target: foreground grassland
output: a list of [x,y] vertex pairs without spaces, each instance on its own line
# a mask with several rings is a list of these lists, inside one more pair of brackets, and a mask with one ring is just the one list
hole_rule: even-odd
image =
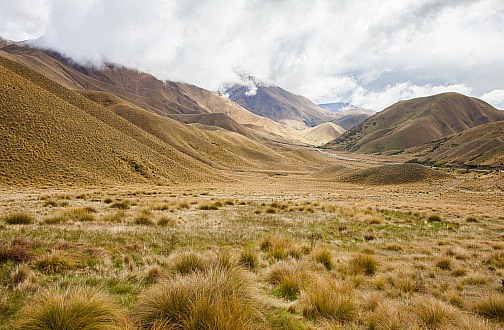
[[0,257],[0,329],[43,329],[55,324],[68,329],[78,329],[79,324],[94,325],[96,329],[190,329],[213,328],[236,329],[399,329],[414,328],[437,329],[498,329],[504,327],[504,235],[503,191],[498,187],[476,186],[476,177],[429,185],[374,187],[329,184],[305,179],[301,185],[295,176],[279,177],[266,175],[258,180],[264,187],[239,184],[222,187],[133,188],[59,191],[46,190],[30,193],[1,192]]

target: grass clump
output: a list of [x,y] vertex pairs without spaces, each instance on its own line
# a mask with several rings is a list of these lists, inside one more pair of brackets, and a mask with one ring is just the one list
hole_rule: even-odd
[[307,273],[298,262],[290,262],[280,261],[271,267],[266,276],[269,283],[276,286],[275,293],[278,296],[290,300],[296,299],[301,289],[305,284],[308,277]]
[[15,263],[20,263],[29,261],[33,258],[32,254],[28,251],[26,247],[18,245],[9,245],[11,246],[2,245],[0,248],[0,264],[5,263],[9,261],[13,261]]
[[146,329],[244,329],[261,328],[265,326],[263,314],[258,308],[258,302],[254,299],[255,287],[246,272],[242,268],[225,269],[218,267],[213,267],[204,272],[192,273],[185,276],[179,275],[156,284],[141,295],[133,311],[133,316],[139,328]]
[[479,314],[486,317],[495,319],[504,322],[504,295],[495,293],[496,294],[491,294],[487,296],[481,297],[474,305],[473,309]]
[[19,312],[14,323],[14,328],[19,329],[35,330],[56,329],[76,330],[79,329],[98,329],[116,330],[128,328],[123,314],[121,310],[111,298],[103,292],[83,287],[76,287],[63,292],[55,290],[46,290],[36,295],[32,301],[26,304]]
[[419,297],[412,306],[412,311],[421,327],[427,329],[443,329],[452,326],[457,326],[458,323],[459,311],[453,307],[439,300],[433,298]]
[[334,265],[331,252],[327,249],[325,248],[324,248],[316,250],[313,254],[313,256],[314,260],[321,264],[325,266],[327,270],[331,270],[334,266]]
[[36,268],[47,273],[53,274],[56,273],[61,273],[71,268],[75,265],[75,261],[71,258],[67,256],[61,251],[54,250],[49,253],[43,256],[37,260],[35,264]]
[[451,270],[452,268],[452,262],[451,258],[447,257],[441,257],[436,263],[436,267],[437,267],[443,270]]
[[172,266],[174,270],[178,273],[183,274],[187,274],[198,271],[201,271],[205,269],[205,262],[201,256],[193,251],[183,252],[178,254],[174,256],[173,260],[173,264]]
[[240,254],[238,261],[239,265],[243,266],[249,269],[254,269],[258,266],[259,262],[259,257],[258,259],[257,253],[250,249],[243,250]]
[[14,225],[23,225],[30,224],[35,222],[35,218],[31,215],[27,213],[14,213],[16,214],[11,214],[4,217],[3,219],[7,224]]
[[427,221],[431,223],[434,222],[442,222],[442,218],[438,215],[437,215],[433,214],[435,215],[430,215],[427,220]]
[[302,312],[305,317],[312,318],[322,317],[339,321],[349,321],[354,318],[356,311],[356,307],[354,299],[353,287],[340,284],[331,279],[320,278],[315,280],[302,292],[299,300],[302,307]]
[[162,217],[158,219],[157,224],[159,226],[165,227],[166,226],[174,226],[178,223],[177,222],[175,219],[165,216]]
[[113,208],[119,209],[121,210],[125,210],[130,208],[130,202],[127,200],[123,200],[121,201],[117,201],[111,204],[110,207]]
[[370,276],[374,275],[377,271],[378,263],[375,257],[371,255],[367,254],[356,254],[350,261],[348,265],[348,269],[350,273],[355,275],[358,274],[364,274]]
[[79,208],[71,210],[65,212],[62,216],[69,220],[81,222],[90,222],[95,220],[93,215],[94,211],[93,209],[89,208]]

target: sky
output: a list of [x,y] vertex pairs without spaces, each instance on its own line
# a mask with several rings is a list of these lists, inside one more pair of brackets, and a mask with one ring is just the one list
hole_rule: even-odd
[[0,36],[15,41],[35,39],[38,46],[55,49],[82,64],[98,66],[105,62],[112,62],[148,72],[163,80],[183,81],[216,91],[231,83],[240,82],[242,76],[254,76],[265,84],[274,84],[311,99],[316,103],[343,102],[374,110],[380,110],[400,100],[449,91],[454,91],[481,98],[499,108],[504,110],[504,0],[363,0],[359,1],[341,0],[313,1],[279,0],[78,0],[0,0]]

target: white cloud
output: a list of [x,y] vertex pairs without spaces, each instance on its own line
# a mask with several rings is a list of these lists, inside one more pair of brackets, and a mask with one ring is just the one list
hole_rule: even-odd
[[496,89],[481,96],[482,99],[495,107],[499,109],[504,110],[504,90],[501,89],[499,90]]
[[448,0],[320,1],[214,0],[153,0],[141,2],[137,0],[15,0],[0,0],[0,35],[17,40],[44,35],[41,44],[58,50],[82,62],[115,62],[149,72],[162,79],[186,81],[216,91],[225,83],[241,80],[241,73],[256,76],[266,83],[275,84],[319,102],[338,101],[355,102],[378,110],[395,98],[462,86],[477,96],[504,87],[504,2],[500,0]]
[[439,86],[426,85],[420,86],[409,82],[399,83],[392,86],[388,86],[384,89],[378,92],[370,91],[360,87],[351,95],[351,104],[364,108],[378,110],[382,110],[398,101],[403,100],[447,92],[458,92],[464,94],[472,94],[472,89],[471,88],[462,84],[455,85]]

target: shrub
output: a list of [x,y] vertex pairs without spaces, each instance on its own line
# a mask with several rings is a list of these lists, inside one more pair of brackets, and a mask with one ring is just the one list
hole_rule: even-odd
[[242,251],[239,257],[238,263],[243,266],[249,269],[254,269],[258,266],[259,260],[257,254],[253,251],[249,249]]
[[205,263],[201,256],[193,251],[183,252],[178,254],[174,256],[173,261],[173,267],[175,271],[181,274],[187,274],[192,272],[204,270],[205,268]]
[[36,295],[31,302],[27,303],[18,313],[14,324],[17,329],[29,329],[33,330],[52,329],[65,329],[69,330],[86,329],[106,329],[108,330],[128,328],[123,313],[111,298],[103,292],[83,287],[72,288],[62,293],[55,290],[46,290]]
[[14,224],[18,225],[22,225],[29,224],[33,223],[35,220],[33,216],[27,213],[17,213],[9,215],[8,215],[4,217],[4,221],[8,224],[14,225]]
[[241,329],[260,328],[265,326],[262,313],[257,307],[258,303],[254,298],[255,288],[246,273],[241,268],[225,269],[215,267],[203,272],[194,273],[184,276],[180,275],[156,284],[140,296],[133,312],[134,318],[140,328],[145,329]]
[[366,254],[358,254],[351,259],[349,263],[349,270],[351,274],[363,274],[371,276],[375,274],[377,269],[378,263],[374,256]]
[[474,305],[474,310],[481,315],[489,318],[493,318],[498,320],[504,322],[504,294],[491,294],[480,298]]
[[325,266],[327,270],[331,270],[332,269],[334,265],[332,260],[332,256],[331,252],[327,249],[323,248],[323,249],[316,250],[313,254],[313,258],[318,262]]
[[299,300],[302,307],[302,312],[305,317],[314,318],[320,317],[332,319],[340,321],[347,321],[353,319],[356,311],[353,290],[351,287],[342,285],[337,283],[331,279],[320,278],[315,280],[304,290],[302,292]]

